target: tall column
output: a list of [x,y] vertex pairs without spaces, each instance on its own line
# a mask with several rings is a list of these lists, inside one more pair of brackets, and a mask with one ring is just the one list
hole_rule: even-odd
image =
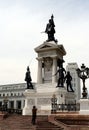
[[37,58],[38,62],[38,68],[37,79],[37,83],[41,84],[42,82],[42,58]]
[[21,109],[23,109],[25,105],[25,101],[22,97],[21,104]]
[[16,110],[17,106],[17,102],[18,101],[14,100],[14,107]]
[[26,98],[25,101],[25,106],[27,109],[28,105],[28,98]]
[[57,57],[55,56],[56,57],[51,57],[53,58],[53,62],[52,73],[52,83],[58,82],[57,81],[57,76],[55,75],[54,77],[54,75],[57,71]]

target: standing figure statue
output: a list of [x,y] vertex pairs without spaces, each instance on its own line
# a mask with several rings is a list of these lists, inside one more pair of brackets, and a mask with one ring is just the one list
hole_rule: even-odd
[[31,82],[32,80],[30,74],[29,66],[28,65],[27,70],[25,77],[25,81],[27,82],[27,89],[33,89],[33,86]]
[[64,68],[63,69],[63,64],[61,63],[58,70],[55,75],[58,73],[59,73],[59,77],[57,85],[57,87],[64,87],[64,83],[65,79],[64,79],[66,72]]
[[[65,77],[66,82],[67,86],[67,91],[70,92],[74,92],[74,91],[72,87],[71,80],[72,82],[72,76],[71,76],[69,71],[67,71],[67,73]],[[69,89],[70,86],[70,91]]]
[[45,34],[46,32],[48,35],[48,40],[46,41],[50,42],[48,41],[53,41],[57,42],[57,39],[56,41],[54,37],[55,29],[54,28],[55,26],[53,18],[54,18],[52,14],[51,19],[49,19],[49,22],[46,26]]

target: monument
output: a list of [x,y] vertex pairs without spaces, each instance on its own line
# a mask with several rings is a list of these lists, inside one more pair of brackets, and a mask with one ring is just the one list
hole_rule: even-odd
[[[57,102],[58,104],[67,103],[71,103],[75,102],[75,94],[72,92],[68,92],[67,89],[64,84],[65,69],[63,67],[63,63],[64,61],[63,56],[67,55],[64,47],[62,44],[58,44],[58,42],[59,41],[55,40],[54,33],[55,35],[55,30],[54,28],[55,26],[53,18],[54,18],[52,14],[51,19],[49,19],[49,22],[46,27],[45,33],[47,33],[48,37],[48,39],[47,40],[43,42],[44,43],[35,48],[35,51],[37,54],[38,67],[37,78],[37,82],[33,88],[35,89],[26,89],[24,93],[25,97],[25,105],[23,109],[23,115],[30,115],[32,114],[32,110],[33,106],[36,106],[37,108],[37,114],[40,115],[47,115],[51,114],[51,99],[54,94],[55,94],[57,98]],[[57,73],[58,71],[59,75]]]

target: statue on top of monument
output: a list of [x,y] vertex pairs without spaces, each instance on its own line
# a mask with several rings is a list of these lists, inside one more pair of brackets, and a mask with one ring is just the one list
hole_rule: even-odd
[[31,78],[29,66],[28,65],[27,70],[25,77],[25,81],[27,82],[27,89],[33,89],[33,86],[31,82],[33,80]]
[[48,34],[48,38],[47,42],[51,41],[55,41],[57,44],[57,39],[56,41],[54,36],[55,30],[54,26],[55,28],[54,19],[53,21],[54,16],[52,15],[50,20],[49,18],[49,22],[46,26],[45,34],[46,32]]

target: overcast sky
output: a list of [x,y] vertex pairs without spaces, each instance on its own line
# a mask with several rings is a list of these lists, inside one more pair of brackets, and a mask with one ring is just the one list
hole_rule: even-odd
[[37,61],[36,59],[37,55],[34,49],[36,47],[43,43],[43,42],[47,40],[47,35],[41,32],[45,30],[46,25],[51,16],[51,14],[54,14],[55,29],[56,31],[55,38],[58,39],[58,44],[63,44],[64,47],[67,53],[64,57],[65,63],[64,62],[65,67],[69,62],[77,62],[78,66],[80,67],[83,62],[88,68],[89,66],[89,0],[0,0],[0,85],[6,84],[21,83],[26,82],[24,81],[26,69],[29,64],[31,72],[33,82],[35,81],[36,83],[37,71]]

